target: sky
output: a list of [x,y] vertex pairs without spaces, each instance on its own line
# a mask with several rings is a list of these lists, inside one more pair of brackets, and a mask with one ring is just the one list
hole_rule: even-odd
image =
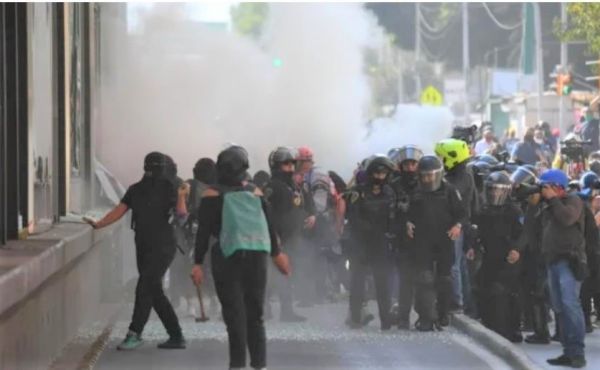
[[[184,3],[185,7],[188,11],[190,19],[203,22],[221,22],[230,23],[230,7],[238,3],[236,2],[222,1],[223,2],[212,2],[198,3],[196,2]],[[128,10],[128,29],[130,32],[138,27],[139,20],[137,14],[138,10],[146,10],[151,8],[155,5],[151,2],[132,2],[127,4]]]

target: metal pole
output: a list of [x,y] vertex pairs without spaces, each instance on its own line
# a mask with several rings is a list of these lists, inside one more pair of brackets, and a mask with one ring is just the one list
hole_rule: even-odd
[[421,56],[421,49],[420,26],[420,5],[418,1],[415,4],[415,66],[416,80],[417,102],[422,91],[421,80],[419,71],[419,67]]
[[498,67],[498,49],[496,46],[494,49],[494,68],[497,69]]
[[465,85],[464,96],[464,116],[465,124],[469,124],[470,119],[469,118],[470,114],[469,97],[468,91],[469,83],[469,67],[470,63],[469,58],[469,31],[468,22],[469,24],[468,15],[468,3],[462,3],[463,36],[463,77]]
[[538,90],[537,107],[537,122],[541,121],[542,117],[542,101],[544,86],[543,56],[542,41],[541,18],[540,12],[540,8],[538,3],[533,3],[534,15],[535,30],[536,48],[536,66]]
[[[569,126],[565,123],[564,114],[565,97],[561,94],[559,98],[559,122],[558,126],[561,133],[566,132],[566,127]],[[568,44],[561,40],[560,49],[560,61],[562,68],[566,69],[568,62]],[[561,4],[561,26],[564,30],[567,23],[567,19],[566,5],[563,1]]]

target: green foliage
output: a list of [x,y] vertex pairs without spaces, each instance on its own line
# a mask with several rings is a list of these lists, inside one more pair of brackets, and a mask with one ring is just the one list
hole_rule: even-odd
[[234,28],[238,33],[256,38],[260,37],[263,25],[268,15],[268,3],[239,3],[238,5],[231,8],[231,16]]
[[569,3],[567,6],[567,12],[569,17],[568,26],[564,29],[559,19],[554,23],[555,33],[561,41],[569,41],[582,40],[586,41],[588,48],[588,52],[595,57],[600,57],[600,3],[594,2],[588,3]]

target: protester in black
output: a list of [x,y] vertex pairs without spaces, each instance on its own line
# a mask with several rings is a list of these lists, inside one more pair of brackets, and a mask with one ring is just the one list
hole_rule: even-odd
[[203,280],[203,267],[204,257],[209,248],[209,240],[211,236],[219,240],[211,249],[212,272],[218,297],[221,303],[223,316],[228,331],[230,364],[230,369],[243,369],[246,365],[246,350],[250,352],[250,366],[255,369],[263,369],[266,365],[266,338],[263,317],[263,313],[267,276],[267,251],[254,250],[243,247],[228,256],[223,248],[223,210],[226,196],[238,192],[248,192],[259,198],[268,230],[268,248],[275,264],[282,274],[290,275],[288,257],[280,251],[278,238],[272,223],[269,209],[259,189],[245,182],[248,159],[246,151],[237,145],[220,152],[217,162],[218,181],[216,186],[206,191],[198,212],[199,227],[196,241],[195,258],[195,265],[192,270],[192,276],[196,284],[201,284]]
[[126,350],[134,349],[141,345],[141,335],[153,307],[170,336],[169,340],[158,345],[159,348],[185,348],[185,341],[176,315],[171,304],[163,292],[162,280],[173,259],[175,252],[175,237],[171,222],[172,218],[188,216],[185,201],[190,189],[184,184],[178,191],[167,178],[165,171],[167,166],[166,156],[157,152],[147,154],[144,163],[144,176],[141,181],[129,187],[120,204],[98,222],[88,221],[95,229],[107,226],[119,220],[130,208],[133,212],[132,225],[135,232],[137,267],[140,275],[136,288],[134,310],[128,334],[117,349]]

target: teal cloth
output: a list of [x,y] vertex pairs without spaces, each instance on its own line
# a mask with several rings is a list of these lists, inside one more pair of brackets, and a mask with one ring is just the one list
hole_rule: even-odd
[[225,257],[228,258],[236,252],[241,250],[254,251],[260,251],[270,253],[271,249],[271,242],[266,217],[263,211],[260,197],[249,191],[236,191],[227,193],[224,196],[222,216],[222,224],[220,236],[220,246]]

